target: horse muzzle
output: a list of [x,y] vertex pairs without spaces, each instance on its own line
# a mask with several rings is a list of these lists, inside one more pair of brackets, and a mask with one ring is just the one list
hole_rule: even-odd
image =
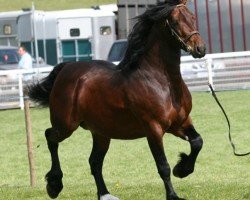
[[190,52],[193,57],[196,58],[201,58],[205,56],[206,52],[206,46],[204,45],[198,45],[193,48],[192,49]]

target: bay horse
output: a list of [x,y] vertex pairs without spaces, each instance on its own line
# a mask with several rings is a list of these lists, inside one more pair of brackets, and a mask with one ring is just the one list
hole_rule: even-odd
[[180,199],[173,188],[170,176],[171,172],[163,147],[163,137],[165,133],[170,133],[190,143],[191,150],[189,155],[181,152],[181,158],[173,170],[174,175],[181,178],[186,177],[194,171],[195,162],[204,142],[195,129],[189,116],[192,106],[191,95],[181,76],[180,69],[180,63],[181,49],[187,51],[195,58],[200,58],[204,56],[206,51],[205,44],[195,26],[195,17],[187,7],[184,0],[169,0],[151,7],[141,15],[137,17],[137,21],[128,38],[128,46],[123,59],[118,66],[105,61],[95,60],[87,62],[72,62],[58,64],[47,77],[38,83],[29,86],[29,97],[42,106],[50,106],[50,118],[52,126],[45,131],[48,148],[51,155],[52,165],[50,170],[46,175],[48,195],[52,198],[57,198],[63,187],[62,179],[63,175],[60,165],[58,150],[59,143],[70,136],[79,126],[90,131],[93,139],[93,147],[89,160],[91,171],[96,183],[98,199],[103,200],[117,200],[118,198],[110,194],[105,184],[102,173],[102,169],[104,158],[109,148],[111,139],[118,139],[125,140],[146,137],[157,167],[158,172],[164,183],[166,191],[166,200],[173,200]]

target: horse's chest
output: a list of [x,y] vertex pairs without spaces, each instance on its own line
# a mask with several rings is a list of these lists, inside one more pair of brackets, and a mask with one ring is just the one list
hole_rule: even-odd
[[191,96],[185,85],[179,81],[178,84],[171,84],[171,82],[165,82],[161,83],[158,81],[152,81],[151,79],[150,83],[145,82],[141,83],[139,82],[134,90],[127,92],[129,101],[132,109],[136,116],[142,118],[146,123],[150,121],[156,121],[160,123],[165,130],[170,126],[180,126],[187,118],[191,110]]
[[187,118],[189,114],[189,109],[185,108],[187,107],[181,106],[180,108],[176,109],[177,108],[172,108],[171,111],[173,111],[169,113],[171,113],[169,117],[170,118],[171,118],[172,123],[170,124],[175,126],[177,125],[181,125]]

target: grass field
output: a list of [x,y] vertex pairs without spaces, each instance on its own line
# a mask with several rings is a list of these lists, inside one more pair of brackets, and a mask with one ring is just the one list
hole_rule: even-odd
[[115,3],[118,1],[114,0],[82,0],[78,1],[74,0],[28,0],[14,0],[12,1],[0,0],[0,12],[17,10],[21,10],[23,8],[30,8],[32,4],[32,2],[34,2],[35,8],[38,10],[57,10],[70,9],[83,8],[87,8],[92,6],[106,4]]
[[[192,200],[239,200],[250,199],[250,157],[234,157],[227,136],[227,126],[224,117],[209,93],[193,93],[193,104],[192,117],[196,128],[204,138],[204,147],[197,162],[195,173],[184,179],[172,178],[174,186],[179,196]],[[31,199],[49,199],[46,194],[44,176],[50,167],[50,159],[44,136],[44,131],[49,125],[49,114],[47,109],[32,109],[31,114],[33,131],[37,184],[35,188],[29,187],[29,173],[24,122],[24,113],[19,110],[0,111],[0,199],[10,200]],[[158,174],[145,138],[132,141],[112,141],[111,146],[104,163],[104,177],[111,192],[122,200],[165,200],[165,194],[162,182]],[[72,199],[95,200],[96,188],[88,164],[88,158],[90,154],[92,143],[90,133],[80,129],[61,144],[59,150],[64,177],[64,189],[58,199]],[[239,152],[250,151],[250,136],[249,132],[250,124],[250,91],[236,91],[232,92],[219,92],[218,96],[227,111],[231,121],[233,138]],[[178,158],[177,154],[181,151],[189,152],[189,144],[171,135],[164,136],[165,151],[172,167],[176,164]]]

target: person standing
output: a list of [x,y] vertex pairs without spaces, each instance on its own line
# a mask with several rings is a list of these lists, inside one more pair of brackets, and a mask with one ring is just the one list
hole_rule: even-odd
[[[21,57],[21,59],[19,61],[18,65],[20,69],[23,69],[28,70],[32,69],[32,65],[33,63],[31,55],[29,54],[24,46],[20,46],[18,50],[18,52]],[[25,72],[21,75],[23,76],[22,80],[26,82],[32,80],[33,77],[32,74],[33,73]]]
[[32,58],[24,46],[20,46],[18,50],[18,52],[21,57],[21,58],[18,65],[20,67],[18,68],[25,69],[32,69]]

